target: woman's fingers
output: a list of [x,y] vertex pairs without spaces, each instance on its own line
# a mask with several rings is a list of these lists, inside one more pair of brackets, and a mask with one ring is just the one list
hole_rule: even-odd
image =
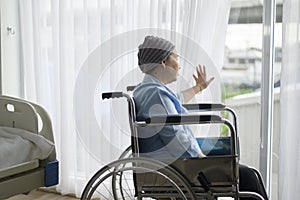
[[196,70],[198,77],[201,76],[201,69],[199,64],[196,68]]
[[203,65],[202,67],[200,64],[196,67],[197,75],[200,76],[201,75],[206,81],[206,76],[207,78],[206,73],[206,67]]
[[196,84],[200,86],[200,87],[204,89],[208,87],[208,86],[214,79],[214,77],[210,78],[208,81],[206,80],[207,76],[206,73],[206,69],[204,65],[202,66],[199,64],[196,68],[197,76],[193,74],[193,77],[196,82]]
[[206,82],[207,75],[206,74],[206,69],[204,65],[202,66],[199,64],[196,68],[197,73],[198,77],[202,77],[200,78]]
[[196,82],[197,83],[198,83],[198,79],[193,73],[193,77]]
[[203,74],[202,66],[199,64],[198,67],[200,73]]
[[209,81],[207,81],[207,86],[213,81],[215,77],[212,77],[212,79],[211,77]]
[[196,77],[193,73],[193,76],[197,84],[201,84],[201,83],[206,81],[203,76],[202,74],[197,72],[197,76]]

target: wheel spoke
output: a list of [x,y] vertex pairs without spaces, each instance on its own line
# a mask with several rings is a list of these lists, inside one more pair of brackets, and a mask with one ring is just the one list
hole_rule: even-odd
[[[131,189],[130,191],[130,187],[126,178],[125,176],[125,180],[127,187],[128,187],[130,192],[133,197],[135,195],[133,194]],[[134,183],[133,186],[134,188]],[[133,174],[132,175],[133,177]],[[133,180],[132,181],[133,183]]]

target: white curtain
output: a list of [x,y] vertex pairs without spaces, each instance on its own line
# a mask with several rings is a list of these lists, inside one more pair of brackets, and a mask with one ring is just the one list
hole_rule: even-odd
[[299,132],[300,112],[300,108],[299,104],[300,100],[300,2],[297,0],[283,0],[283,50],[281,78],[280,113],[281,117],[280,124],[280,131],[279,178],[279,199],[283,200],[288,199],[300,199],[300,192],[299,188],[300,182],[300,136]]
[[120,154],[130,143],[126,101],[121,99],[101,101],[100,94],[105,91],[126,91],[126,86],[137,84],[142,78],[137,65],[137,47],[146,35],[157,35],[173,41],[176,45],[184,67],[181,78],[176,85],[171,86],[177,89],[185,88],[193,84],[191,76],[195,69],[195,64],[206,64],[209,75],[215,74],[216,79],[211,87],[215,94],[209,91],[199,96],[200,100],[215,101],[220,101],[220,80],[218,69],[222,68],[226,33],[230,4],[230,0],[204,0],[200,1],[188,0],[109,0],[35,0],[27,1],[19,0],[19,7],[21,26],[21,39],[22,69],[24,73],[24,84],[25,98],[43,105],[48,110],[53,122],[58,160],[60,161],[60,182],[56,189],[64,194],[69,193],[80,195],[88,179],[102,166],[117,158]]

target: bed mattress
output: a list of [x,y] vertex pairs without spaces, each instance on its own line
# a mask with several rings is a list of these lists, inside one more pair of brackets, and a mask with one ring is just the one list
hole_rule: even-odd
[[7,127],[0,127],[0,170],[8,168],[12,166],[36,160],[42,160],[47,158],[51,153],[54,149],[54,144],[50,141],[39,135],[22,129]]

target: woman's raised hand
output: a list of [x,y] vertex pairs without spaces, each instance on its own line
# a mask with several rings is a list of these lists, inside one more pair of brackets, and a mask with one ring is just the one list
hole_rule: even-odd
[[196,82],[196,86],[199,87],[200,91],[201,91],[207,88],[209,85],[214,79],[214,77],[212,77],[207,81],[206,73],[206,69],[204,65],[202,66],[199,64],[196,68],[197,76],[193,74],[193,77]]

